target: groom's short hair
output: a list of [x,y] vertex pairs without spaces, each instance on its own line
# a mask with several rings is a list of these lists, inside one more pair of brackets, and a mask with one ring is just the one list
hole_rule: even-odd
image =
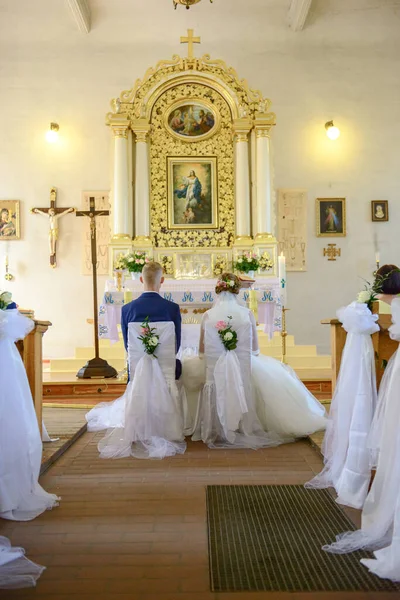
[[142,273],[142,277],[144,282],[151,285],[159,284],[163,274],[163,269],[161,265],[157,262],[147,262],[143,268]]

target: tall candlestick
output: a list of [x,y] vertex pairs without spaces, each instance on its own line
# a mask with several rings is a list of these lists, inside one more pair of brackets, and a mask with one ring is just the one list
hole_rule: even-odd
[[287,306],[287,292],[286,269],[286,261],[285,257],[282,252],[278,259],[278,270],[279,286],[281,298],[281,302],[283,306]]
[[6,270],[9,265],[8,259],[8,255],[6,253],[5,258],[5,264]]
[[377,252],[375,254],[375,261],[378,268],[379,268],[380,260],[380,254],[381,253]]

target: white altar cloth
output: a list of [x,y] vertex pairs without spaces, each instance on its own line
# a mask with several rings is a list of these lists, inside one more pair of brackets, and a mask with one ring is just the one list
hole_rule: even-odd
[[[216,297],[215,290],[216,280],[210,279],[200,280],[166,280],[162,286],[160,293],[163,297],[180,305],[184,320],[193,317],[200,321],[202,313],[211,307]],[[264,331],[271,336],[276,331],[281,331],[281,305],[279,293],[279,283],[277,278],[259,278],[252,288],[256,291],[258,304],[259,322],[264,324]],[[108,279],[99,314],[99,338],[104,339],[110,339],[113,344],[119,340],[118,327],[121,321],[121,311],[124,304],[124,291],[118,292],[113,281]],[[132,291],[132,299],[139,297],[143,291],[143,286],[140,281],[127,279],[124,285],[126,289]],[[240,301],[248,304],[249,296],[249,289],[241,289],[239,296]]]

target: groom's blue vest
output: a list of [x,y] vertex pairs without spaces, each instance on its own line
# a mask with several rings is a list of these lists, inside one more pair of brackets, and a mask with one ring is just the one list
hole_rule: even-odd
[[[144,292],[141,296],[122,307],[121,322],[121,328],[123,336],[125,348],[127,349],[128,339],[128,324],[131,322],[137,322],[142,323],[148,316],[150,322],[162,322],[171,321],[175,324],[176,346],[176,351],[179,350],[181,343],[181,317],[179,305],[163,298],[157,292]],[[178,363],[176,375],[179,379],[181,368],[180,363]]]

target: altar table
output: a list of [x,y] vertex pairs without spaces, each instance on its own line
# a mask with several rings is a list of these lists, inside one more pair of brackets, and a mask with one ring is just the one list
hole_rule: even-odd
[[[182,316],[182,322],[188,324],[197,324],[201,322],[202,314],[210,308],[216,298],[215,289],[217,280],[209,279],[201,280],[166,280],[162,286],[160,293],[164,298],[179,304]],[[275,331],[281,331],[281,307],[278,278],[261,278],[251,287],[256,293],[258,308],[258,321],[264,324],[264,331],[271,337]],[[99,310],[99,338],[104,339],[110,339],[113,344],[119,340],[118,327],[121,321],[121,311],[125,301],[123,296],[127,296],[124,291],[117,292],[114,282],[110,280],[106,284],[106,288],[101,306]],[[143,294],[143,286],[140,281],[127,279],[124,285],[126,290],[132,292],[132,300]],[[242,289],[239,294],[239,300],[244,304],[248,304],[250,293],[250,289]]]

